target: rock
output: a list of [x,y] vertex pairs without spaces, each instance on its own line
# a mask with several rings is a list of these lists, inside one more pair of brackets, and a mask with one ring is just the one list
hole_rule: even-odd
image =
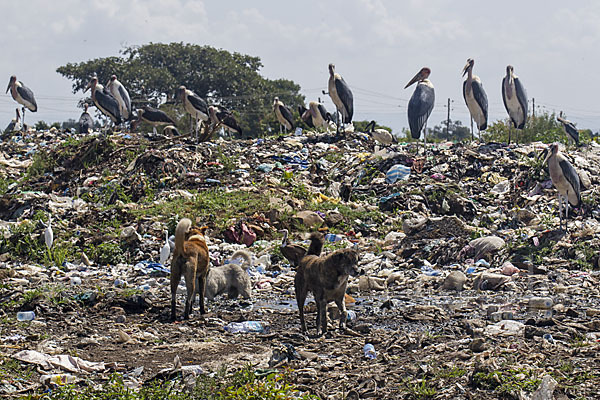
[[298,220],[307,227],[312,228],[317,227],[322,225],[324,221],[323,218],[313,211],[300,211],[293,217]]
[[467,279],[466,275],[461,271],[452,271],[445,279],[442,288],[446,290],[451,290],[462,291],[465,283]]
[[541,383],[537,390],[531,395],[531,400],[554,400],[554,390],[558,384],[556,380],[554,380],[550,375],[545,375],[542,379]]

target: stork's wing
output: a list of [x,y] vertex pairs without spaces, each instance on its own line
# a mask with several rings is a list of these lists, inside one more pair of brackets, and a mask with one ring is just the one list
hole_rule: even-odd
[[93,129],[93,120],[90,114],[86,112],[83,112],[80,117],[79,122],[79,133],[81,134],[85,134],[89,133],[90,130]]
[[117,101],[107,88],[103,88],[102,90],[96,90],[95,94],[96,100],[100,105],[103,108],[111,114],[113,114],[109,116],[113,122],[117,124],[121,124],[122,120],[122,116],[120,112],[120,108]]
[[232,113],[228,112],[219,112],[218,114],[217,112],[217,117],[221,122],[222,120],[223,125],[230,129],[235,131],[239,134],[242,134],[242,130]]
[[517,127],[519,129],[523,129],[527,120],[528,112],[528,108],[527,93],[519,78],[515,78],[515,86],[517,97],[522,109],[524,114],[524,119],[523,124]]
[[149,106],[145,106],[144,109],[143,117],[151,121],[164,123],[175,124],[172,118],[167,115],[164,111]]
[[571,196],[569,196],[569,201],[574,207],[578,207],[581,202],[580,187],[580,179],[578,174],[570,162],[566,160],[559,161],[559,165],[565,177],[565,178],[572,188],[571,194],[576,195],[577,202],[575,205],[571,200]]
[[32,112],[36,112],[37,110],[37,104],[32,91],[21,82],[21,86],[17,86],[16,89],[19,94],[23,99],[31,104],[34,108],[32,109],[28,107],[27,108]]
[[345,108],[347,112],[347,118],[342,121],[344,123],[349,123],[352,121],[353,113],[353,95],[349,87],[343,79],[335,79],[335,84],[337,93]]
[[571,122],[567,120],[560,118],[566,133],[576,142],[577,146],[579,146],[579,132],[575,125]]
[[327,121],[329,118],[328,112],[323,104],[319,103],[318,105],[318,109],[323,119]]
[[196,95],[191,95],[187,97],[189,98],[188,99],[195,109],[196,109],[207,115],[208,115],[208,108],[207,104],[205,100]]
[[481,83],[473,79],[472,83],[472,87],[473,95],[476,101],[479,105],[483,112],[485,117],[485,121],[483,125],[479,127],[478,126],[479,130],[484,130],[487,128],[488,110],[488,101],[486,93]]
[[293,115],[289,108],[283,105],[280,105],[280,111],[282,115],[290,124],[292,128],[293,130],[294,128],[294,120]]
[[506,88],[505,90],[506,79],[508,78],[504,77],[502,81],[502,96],[504,105],[507,112],[508,113],[510,118],[510,114],[508,105],[506,99]]
[[118,87],[119,93],[121,97],[125,103],[126,108],[129,114],[130,117],[131,115],[131,102],[130,97],[127,91],[124,87],[124,86],[121,85]]
[[417,139],[421,136],[421,131],[432,111],[435,100],[435,94],[433,88],[423,84],[418,84],[408,104],[408,117],[411,134],[412,139]]

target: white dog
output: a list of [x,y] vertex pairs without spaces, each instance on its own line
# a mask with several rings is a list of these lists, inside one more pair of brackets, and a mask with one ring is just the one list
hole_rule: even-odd
[[242,265],[231,263],[218,267],[210,268],[206,282],[205,297],[211,301],[217,296],[226,292],[228,293],[229,298],[235,298],[239,295],[247,299],[251,297],[251,293],[252,285],[247,270],[252,264],[252,255],[248,252],[244,250],[238,250],[231,257],[232,261],[238,258],[244,259]]

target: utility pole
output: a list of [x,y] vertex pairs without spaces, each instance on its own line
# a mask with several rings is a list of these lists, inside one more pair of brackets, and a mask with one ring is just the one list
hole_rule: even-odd
[[535,118],[535,98],[532,98],[532,117]]
[[450,98],[448,98],[447,109],[448,107],[447,114],[446,132],[446,140],[449,140],[449,132],[450,114]]

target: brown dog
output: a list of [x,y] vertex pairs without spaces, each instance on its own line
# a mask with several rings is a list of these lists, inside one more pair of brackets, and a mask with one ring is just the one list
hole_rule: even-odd
[[[340,249],[326,256],[307,255],[301,259],[295,277],[295,291],[297,300],[302,331],[307,332],[304,314],[304,304],[309,290],[313,293],[317,307],[317,335],[327,333],[327,304],[334,300],[340,311],[340,329],[345,328],[347,314],[344,299],[349,275],[355,276],[359,274],[357,250],[351,249]],[[311,241],[316,239],[311,236]]]
[[170,279],[171,289],[171,320],[176,320],[176,291],[183,273],[185,279],[187,294],[184,311],[184,319],[188,319],[191,311],[195,294],[199,293],[200,313],[205,314],[205,306],[204,302],[206,278],[209,270],[209,256],[204,233],[207,227],[198,228],[192,226],[192,221],[184,217],[178,224],[176,228],[175,239],[175,248],[171,265],[171,275]]

